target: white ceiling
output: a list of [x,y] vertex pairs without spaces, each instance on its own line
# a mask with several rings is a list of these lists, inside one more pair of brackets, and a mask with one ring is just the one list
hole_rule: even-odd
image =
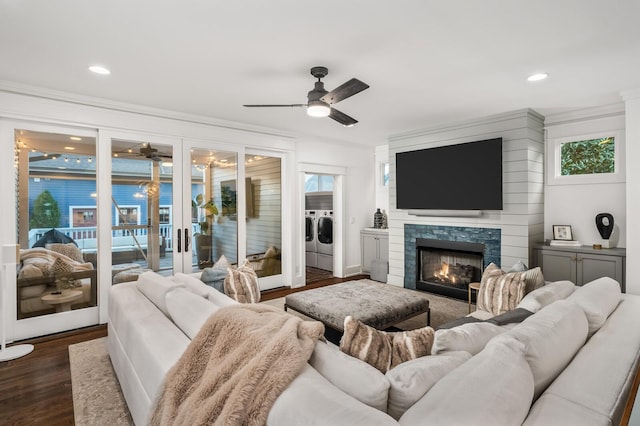
[[[389,134],[529,107],[545,114],[621,102],[621,90],[640,88],[640,1],[634,0],[447,1],[417,0],[388,1],[340,0],[308,1],[304,0],[186,1],[0,0],[0,80],[58,90],[65,92],[283,130],[299,136],[375,145],[385,144]],[[314,81],[308,70],[317,64],[330,68],[324,84],[329,91],[354,76],[372,86],[367,90],[338,104],[337,108],[361,122],[347,129],[330,119],[309,118],[302,109],[247,109],[242,104],[277,104],[304,103]],[[111,76],[99,76],[86,71],[91,64],[101,64],[111,69]],[[536,72],[549,72],[548,80],[530,84],[525,77]]]

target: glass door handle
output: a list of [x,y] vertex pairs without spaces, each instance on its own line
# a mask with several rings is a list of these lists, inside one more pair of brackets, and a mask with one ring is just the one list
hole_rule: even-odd
[[179,254],[181,251],[181,229],[178,229],[177,232],[177,250]]
[[185,253],[189,251],[189,245],[190,245],[188,233],[188,228],[184,228],[184,238],[185,242],[184,251]]

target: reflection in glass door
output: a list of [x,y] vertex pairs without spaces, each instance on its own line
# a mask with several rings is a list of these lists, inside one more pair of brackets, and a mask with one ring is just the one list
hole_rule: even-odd
[[89,325],[97,323],[97,314],[87,314],[88,309],[97,307],[97,263],[95,258],[97,213],[96,204],[96,143],[95,132],[84,131],[70,134],[16,128],[15,133],[16,215],[17,241],[20,248],[19,266],[16,271],[15,314],[17,337],[30,337]]
[[191,233],[192,237],[191,254],[192,270],[195,272],[212,265],[223,256],[232,264],[238,264],[238,245],[237,164],[237,153],[228,151],[194,148],[190,150],[191,166],[190,172],[191,216]]
[[246,216],[247,232],[246,242],[248,257],[260,280],[260,286],[262,290],[282,285],[282,280],[267,278],[282,274],[282,192],[282,159],[277,157],[262,155],[246,154],[245,159]]
[[172,207],[173,203],[173,147],[169,145],[113,138],[111,142],[112,158],[112,210],[111,237],[112,241],[111,256],[113,283],[136,280],[139,274],[146,270],[152,270],[165,275],[170,275],[175,271],[171,254],[173,247]]

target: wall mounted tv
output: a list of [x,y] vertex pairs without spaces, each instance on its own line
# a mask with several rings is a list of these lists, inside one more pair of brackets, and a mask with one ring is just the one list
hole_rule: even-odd
[[396,205],[398,209],[436,210],[503,210],[503,187],[502,138],[493,139],[398,153],[396,155]]

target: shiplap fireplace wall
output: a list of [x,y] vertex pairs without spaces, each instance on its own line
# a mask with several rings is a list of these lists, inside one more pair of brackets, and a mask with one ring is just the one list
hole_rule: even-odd
[[[520,260],[530,265],[531,246],[535,242],[542,241],[544,232],[544,117],[529,108],[479,119],[438,126],[391,136],[389,140],[390,181],[389,194],[389,234],[390,238],[388,283],[400,286],[405,286],[405,224],[442,226],[496,228],[501,230],[500,264],[507,269]],[[502,211],[484,211],[480,217],[434,216],[413,216],[406,210],[396,210],[395,174],[396,170],[395,153],[489,139],[503,137],[503,176],[504,206]]]

